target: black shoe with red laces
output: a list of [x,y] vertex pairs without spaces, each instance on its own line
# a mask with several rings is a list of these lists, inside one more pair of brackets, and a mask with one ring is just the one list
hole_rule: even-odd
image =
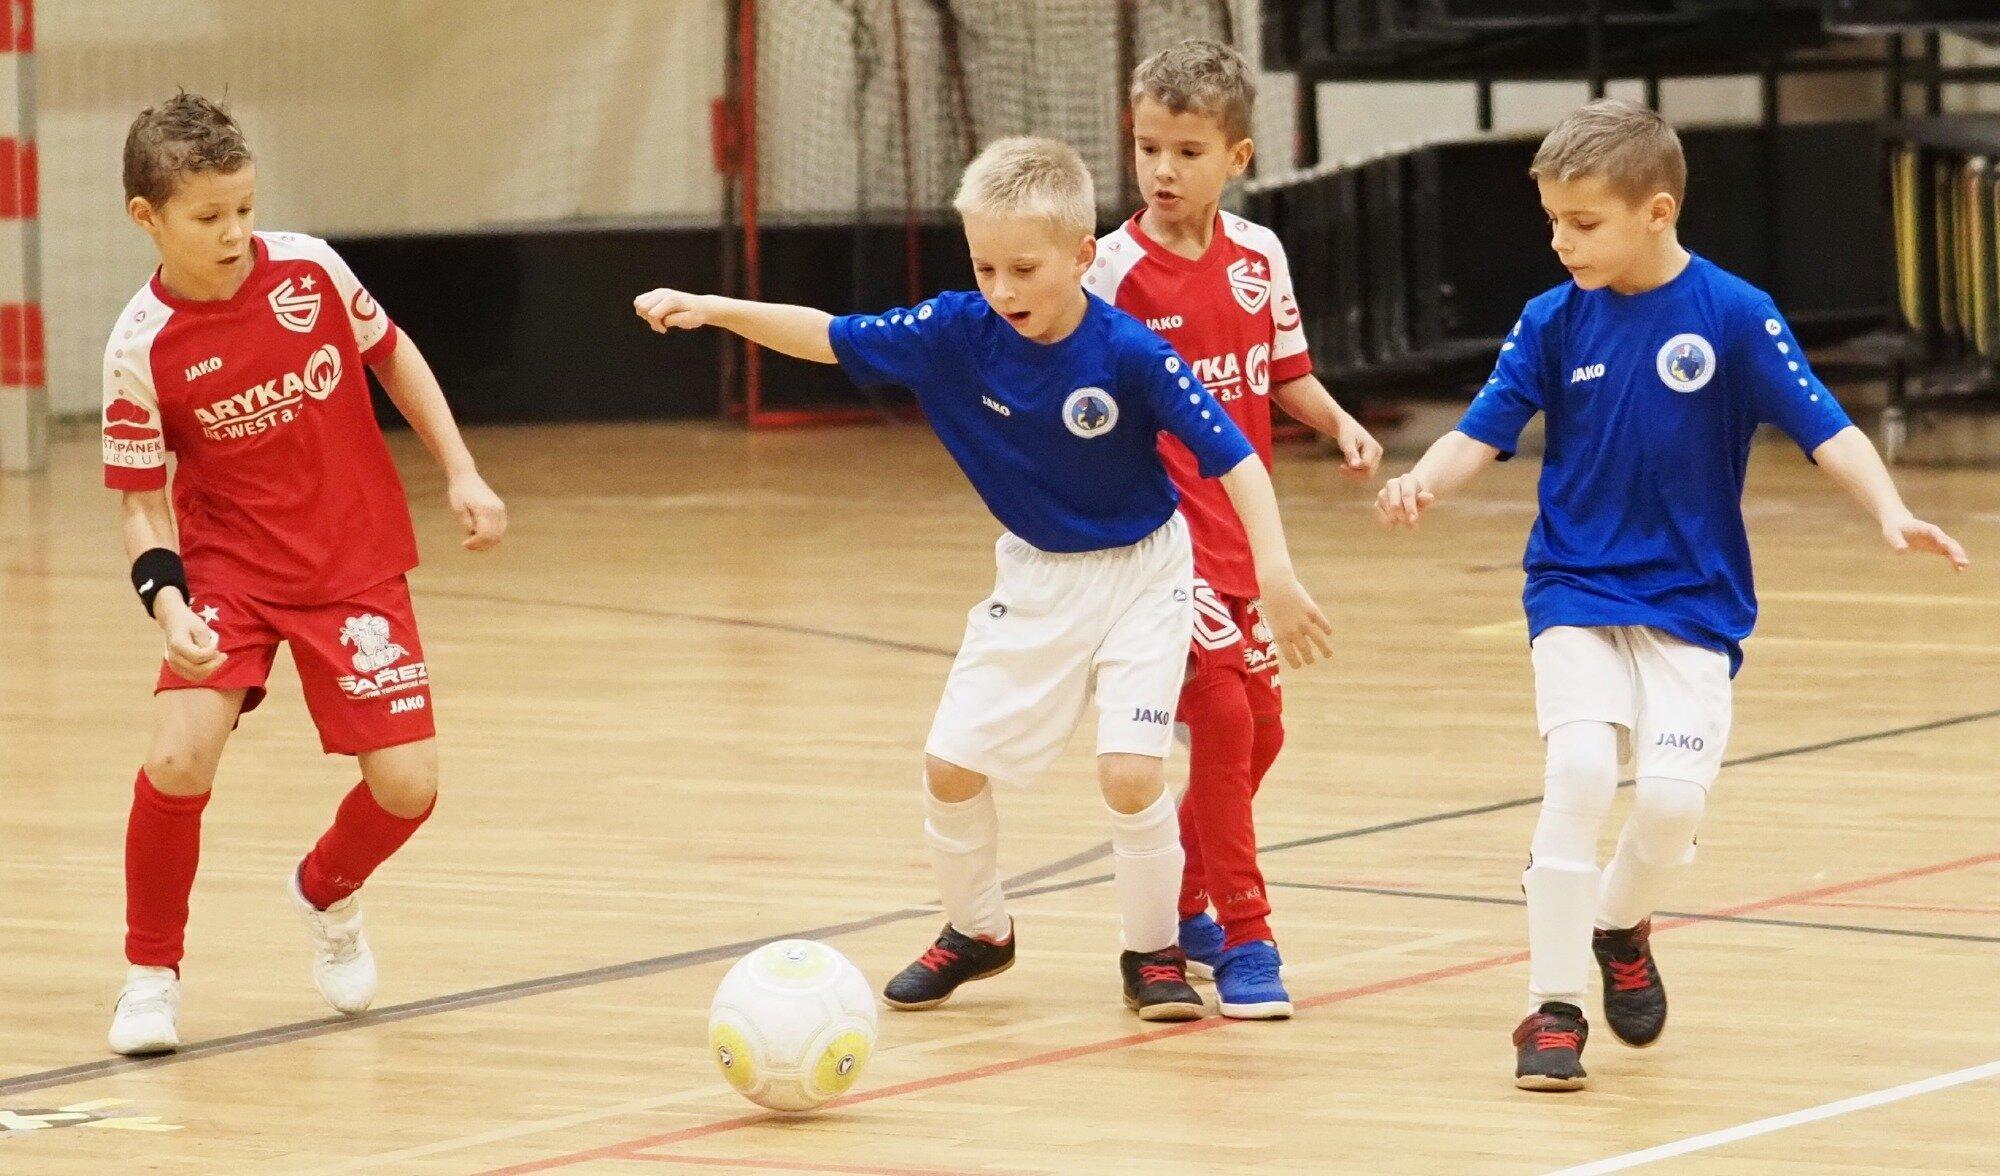
[[1186,979],[1187,958],[1177,945],[1159,951],[1146,953],[1124,951],[1120,958],[1125,1003],[1143,1020],[1157,1022],[1192,1021],[1206,1016],[1205,1005]]
[[1626,1045],[1641,1048],[1655,1044],[1663,1031],[1667,1016],[1667,997],[1649,942],[1652,925],[1650,917],[1629,930],[1595,930],[1592,948],[1602,973],[1604,1016],[1613,1034]]
[[1516,1086],[1522,1089],[1540,1091],[1571,1091],[1583,1088],[1589,1080],[1580,1058],[1588,1033],[1588,1026],[1579,1007],[1565,1002],[1547,1002],[1520,1023],[1512,1037],[1517,1053]]
[[963,934],[947,924],[937,940],[915,961],[900,972],[885,986],[884,999],[893,1008],[910,1011],[930,1009],[943,1004],[961,984],[1001,974],[1015,963],[1015,943],[1011,927],[1006,941],[996,942]]

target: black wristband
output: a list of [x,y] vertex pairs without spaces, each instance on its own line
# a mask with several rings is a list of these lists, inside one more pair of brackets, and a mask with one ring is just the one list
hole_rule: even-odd
[[131,570],[132,584],[149,616],[154,614],[156,599],[160,591],[168,587],[178,588],[185,602],[191,597],[181,556],[177,552],[164,548],[153,548],[142,553],[134,563]]

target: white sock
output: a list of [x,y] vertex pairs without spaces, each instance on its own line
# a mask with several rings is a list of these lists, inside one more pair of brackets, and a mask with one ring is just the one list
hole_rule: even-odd
[[1609,723],[1580,721],[1557,726],[1548,736],[1544,800],[1533,837],[1530,865],[1523,878],[1529,921],[1531,1011],[1552,1000],[1583,1006],[1592,962],[1590,939],[1593,913],[1598,897],[1597,841],[1617,787],[1618,729]]
[[969,800],[953,803],[943,802],[924,788],[925,833],[944,910],[952,927],[967,935],[1003,942],[1011,933],[1011,921],[1006,913],[997,859],[998,820],[991,785]]
[[1111,810],[1114,876],[1122,913],[1123,942],[1126,950],[1141,952],[1160,951],[1178,942],[1178,897],[1186,858],[1180,842],[1176,810],[1171,796],[1164,792],[1156,801],[1138,813],[1126,814]]
[[1647,777],[1638,780],[1636,804],[1623,829],[1612,862],[1604,874],[1595,925],[1608,929],[1629,929],[1652,915],[1681,871],[1695,856],[1695,835],[1706,807],[1706,788],[1686,781]]

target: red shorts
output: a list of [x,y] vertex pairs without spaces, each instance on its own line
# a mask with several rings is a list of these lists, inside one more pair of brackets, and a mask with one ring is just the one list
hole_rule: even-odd
[[1275,716],[1282,713],[1282,694],[1279,672],[1282,659],[1258,601],[1218,593],[1199,577],[1194,581],[1195,625],[1190,649],[1189,679],[1212,673],[1242,674],[1246,680],[1252,714],[1260,718]]
[[342,602],[308,606],[281,605],[232,594],[197,592],[191,605],[216,633],[228,659],[214,675],[199,683],[187,681],[164,664],[155,691],[196,688],[247,691],[242,713],[253,711],[266,697],[266,683],[280,642],[289,643],[308,707],[327,753],[352,755],[432,738],[435,731],[429,680],[406,578],[399,575]]

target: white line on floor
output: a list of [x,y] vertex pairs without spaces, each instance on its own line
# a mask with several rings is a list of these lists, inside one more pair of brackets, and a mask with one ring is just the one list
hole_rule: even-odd
[[2000,1060],[1902,1085],[1756,1121],[1561,1170],[1549,1176],[1598,1176],[1700,1151],[1965,1084],[2000,1077]]

